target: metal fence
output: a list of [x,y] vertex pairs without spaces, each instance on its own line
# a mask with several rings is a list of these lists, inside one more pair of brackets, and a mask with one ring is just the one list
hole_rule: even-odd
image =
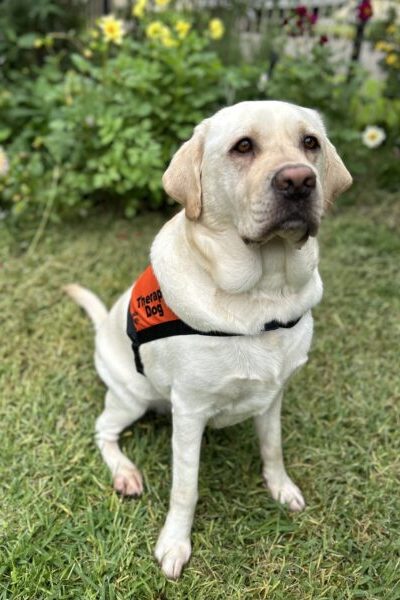
[[[233,9],[237,10],[262,12],[268,14],[278,13],[283,16],[300,4],[305,5],[310,10],[317,12],[321,15],[329,15],[334,11],[349,4],[348,0],[250,0],[236,1],[232,2],[228,0],[182,0],[177,4],[184,8],[189,8],[197,10],[206,9],[222,9],[226,10]],[[134,4],[134,0],[87,0],[87,13],[89,18],[94,18],[98,16],[122,9]]]

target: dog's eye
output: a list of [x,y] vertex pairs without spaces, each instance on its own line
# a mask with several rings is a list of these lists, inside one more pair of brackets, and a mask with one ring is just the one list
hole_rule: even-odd
[[253,143],[251,139],[247,137],[246,137],[239,140],[232,149],[235,152],[237,152],[241,154],[246,154],[252,151],[253,149]]
[[315,150],[319,148],[320,146],[318,139],[314,136],[309,135],[311,136],[306,136],[303,138],[303,142],[302,142],[305,149],[310,150]]

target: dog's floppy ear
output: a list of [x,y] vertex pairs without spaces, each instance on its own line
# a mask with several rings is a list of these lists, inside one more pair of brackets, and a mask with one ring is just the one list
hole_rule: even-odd
[[324,186],[325,208],[327,208],[333,203],[334,199],[349,188],[352,183],[352,177],[339,156],[333,144],[327,139],[326,144],[326,152],[324,170]]
[[192,137],[180,147],[180,148],[174,155],[162,179],[163,186],[167,194],[185,207],[186,217],[191,220],[197,220],[201,214],[202,204],[201,173],[201,169],[204,145],[204,121],[196,127]]

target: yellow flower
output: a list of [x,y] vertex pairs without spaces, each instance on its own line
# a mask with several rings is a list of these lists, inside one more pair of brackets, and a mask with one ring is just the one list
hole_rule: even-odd
[[90,49],[86,48],[83,51],[83,53],[84,57],[88,59],[92,58],[93,54],[93,53]]
[[146,36],[150,39],[155,39],[160,41],[166,47],[170,48],[178,46],[178,42],[172,35],[171,31],[168,26],[159,21],[153,21],[147,26],[146,31]]
[[163,34],[161,37],[161,41],[162,43],[165,47],[170,48],[176,47],[179,45],[177,40],[173,38],[169,30]]
[[9,162],[6,154],[2,147],[0,145],[0,176],[4,176],[8,173],[9,169]]
[[146,30],[146,34],[148,38],[153,39],[161,38],[162,36],[166,34],[167,31],[169,31],[168,28],[159,21],[153,21],[147,26]]
[[175,29],[180,39],[184,39],[187,35],[191,28],[191,24],[188,22],[183,20],[179,20],[175,25]]
[[54,40],[51,35],[47,35],[43,40],[44,45],[48,47],[52,47],[54,44]]
[[393,49],[393,45],[385,41],[378,41],[375,46],[375,49],[379,51],[388,52],[389,52]]
[[170,2],[170,0],[155,0],[155,4],[159,7],[167,7]]
[[208,26],[210,37],[215,40],[218,40],[222,38],[225,30],[223,22],[219,19],[218,18],[214,18],[209,22],[209,26]]
[[391,53],[386,56],[385,62],[390,66],[396,65],[398,58],[395,53]]
[[32,143],[32,147],[36,149],[41,148],[39,147],[43,146],[43,138],[40,136],[36,136]]
[[108,15],[103,17],[99,21],[99,26],[103,33],[104,38],[106,42],[112,42],[116,44],[121,44],[124,33],[123,20],[117,19],[112,15]]
[[139,19],[143,17],[146,8],[147,2],[147,0],[137,0],[135,4],[132,9],[132,16],[133,16]]

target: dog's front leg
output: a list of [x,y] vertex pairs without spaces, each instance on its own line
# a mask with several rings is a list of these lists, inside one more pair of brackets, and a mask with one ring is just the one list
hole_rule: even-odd
[[173,415],[173,432],[172,439],[173,461],[173,479],[169,511],[165,523],[158,540],[155,551],[155,555],[166,576],[171,579],[179,578],[183,567],[189,560],[191,553],[191,545],[190,536],[193,519],[198,496],[198,475],[202,434],[206,423],[205,418],[198,415],[191,416],[180,414],[174,406]]
[[306,506],[301,491],[294,483],[287,474],[284,465],[281,438],[281,406],[283,393],[279,392],[273,403],[267,411],[255,417],[255,423],[260,443],[260,451],[263,463],[263,476],[267,486],[270,491],[273,498],[283,504],[293,511],[300,511]]

